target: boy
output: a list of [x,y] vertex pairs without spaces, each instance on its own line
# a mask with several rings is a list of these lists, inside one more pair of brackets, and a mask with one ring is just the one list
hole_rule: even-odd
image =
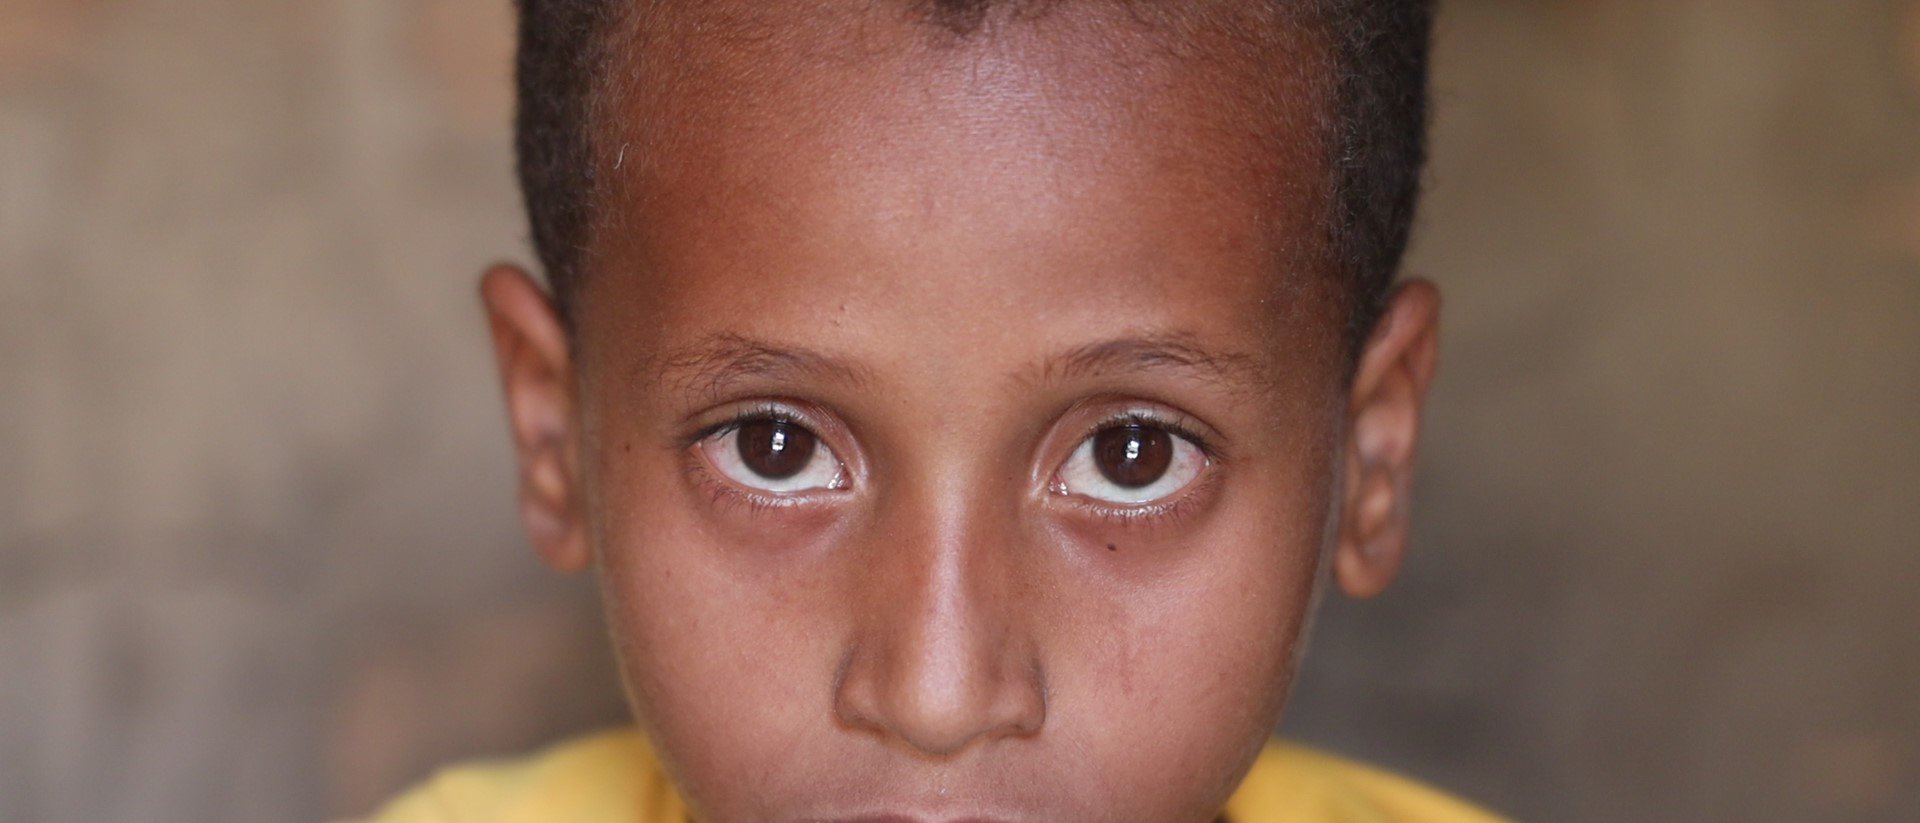
[[1418,417],[1435,364],[1436,291],[1424,282],[1388,288],[1406,241],[1423,150],[1428,4],[1419,0],[1222,0],[1211,2],[939,0],[522,0],[520,173],[550,294],[516,268],[489,271],[482,286],[521,470],[520,510],[538,554],[560,571],[595,569],[637,728],[566,744],[522,762],[451,770],[382,812],[381,821],[1479,821],[1484,814],[1403,780],[1267,740],[1282,708],[1322,578],[1359,598],[1380,592],[1401,562]]

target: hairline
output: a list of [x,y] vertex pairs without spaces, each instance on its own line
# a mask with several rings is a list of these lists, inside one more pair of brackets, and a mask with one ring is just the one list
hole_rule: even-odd
[[[1255,27],[1271,38],[1275,25],[1290,26],[1331,68],[1314,73],[1292,64],[1317,100],[1312,127],[1322,150],[1321,184],[1318,188],[1321,231],[1315,255],[1333,282],[1331,308],[1347,327],[1346,349],[1355,357],[1397,273],[1409,229],[1396,214],[1377,226],[1378,215],[1356,214],[1355,189],[1369,189],[1375,200],[1387,195],[1411,205],[1418,197],[1418,177],[1424,164],[1425,66],[1420,64],[1419,132],[1408,163],[1415,177],[1411,193],[1402,197],[1404,180],[1378,181],[1379,168],[1367,168],[1353,156],[1363,137],[1380,137],[1354,122],[1372,112],[1348,110],[1382,103],[1372,98],[1354,102],[1370,88],[1353,65],[1364,60],[1352,52],[1366,45],[1343,41],[1336,16],[1343,7],[1339,0],[1300,0],[1296,2],[1260,2],[1244,8],[1283,19]],[[571,249],[539,248],[553,296],[571,335],[575,326],[573,304],[591,269],[594,241],[607,215],[601,169],[626,153],[623,122],[613,116],[611,101],[626,99],[639,72],[614,69],[614,60],[631,59],[646,30],[644,15],[661,13],[673,4],[659,0],[595,0],[587,15],[598,23],[588,40],[592,70],[584,80],[584,105],[577,112],[576,161],[586,167],[576,177],[582,186],[572,201],[580,211]],[[979,17],[961,23],[927,12],[951,5],[933,0],[906,0],[898,3],[903,18],[926,25],[930,37],[962,42],[996,36],[1002,28],[1043,18],[1068,0],[984,0],[957,4],[981,9]],[[1185,41],[1166,29],[1171,25],[1219,25],[1219,12],[1205,8],[1189,13],[1165,12],[1163,7],[1137,0],[1104,0],[1128,10],[1134,21],[1168,35],[1162,41],[1171,49]],[[565,205],[565,195],[544,200],[547,213]],[[1409,0],[1407,6],[1425,13],[1429,0]],[[528,192],[529,220],[540,224]],[[1382,228],[1396,234],[1358,236]],[[1405,155],[1394,155],[1389,161],[1406,161]],[[536,242],[543,228],[535,224]]]

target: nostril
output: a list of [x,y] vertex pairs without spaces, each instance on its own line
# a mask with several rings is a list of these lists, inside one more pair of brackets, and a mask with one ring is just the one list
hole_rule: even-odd
[[1001,738],[1037,735],[1044,725],[1046,710],[1045,690],[1036,665],[982,667],[971,671],[955,671],[938,666],[888,665],[891,661],[853,653],[842,664],[835,690],[835,716],[842,726],[874,734],[928,757],[951,757],[978,743]]
[[877,698],[873,693],[872,677],[853,677],[855,661],[860,657],[857,646],[848,650],[838,666],[833,687],[835,715],[840,724],[856,729],[870,731],[884,731],[878,719]]

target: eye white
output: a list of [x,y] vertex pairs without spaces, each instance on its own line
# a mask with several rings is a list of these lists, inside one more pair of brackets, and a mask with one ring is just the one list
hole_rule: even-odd
[[1095,453],[1095,434],[1087,437],[1078,445],[1060,470],[1058,487],[1063,493],[1079,495],[1104,502],[1125,505],[1137,505],[1155,502],[1175,494],[1193,482],[1208,463],[1206,455],[1196,444],[1177,434],[1169,433],[1173,452],[1166,470],[1152,482],[1140,487],[1123,486],[1111,480],[1100,470]]
[[731,427],[702,440],[698,447],[706,459],[718,473],[735,483],[759,491],[780,494],[845,488],[845,476],[841,463],[825,442],[817,439],[813,452],[803,468],[790,476],[774,478],[760,474],[745,463],[740,453],[739,427]]

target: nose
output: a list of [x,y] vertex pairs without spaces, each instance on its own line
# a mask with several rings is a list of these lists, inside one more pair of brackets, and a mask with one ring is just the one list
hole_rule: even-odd
[[985,741],[1038,734],[1046,717],[1044,678],[1031,634],[1024,630],[1023,610],[1012,564],[1017,552],[1005,530],[986,529],[977,518],[963,526],[888,529],[897,538],[875,547],[856,584],[857,629],[844,658],[835,691],[836,715],[847,726],[872,732],[928,757],[949,757]]

